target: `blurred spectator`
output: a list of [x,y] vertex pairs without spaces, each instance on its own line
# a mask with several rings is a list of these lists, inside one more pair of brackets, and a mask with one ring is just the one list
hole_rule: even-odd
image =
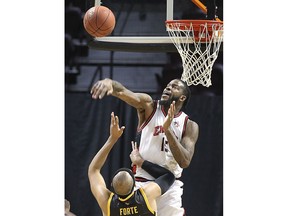
[[65,199],[65,216],[76,216],[74,213],[70,212],[70,202],[69,201]]
[[70,34],[66,34],[65,32],[65,66],[71,66],[73,64],[73,60],[75,53],[75,47],[73,43],[72,38]]
[[83,37],[83,27],[84,29],[82,22],[83,18],[82,17],[82,12],[80,8],[72,5],[71,3],[70,5],[69,5],[65,7],[65,33],[70,34],[72,38],[79,38]]

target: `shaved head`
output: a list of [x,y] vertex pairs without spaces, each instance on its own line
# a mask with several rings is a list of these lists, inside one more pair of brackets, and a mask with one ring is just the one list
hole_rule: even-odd
[[121,196],[129,195],[133,190],[134,188],[134,182],[135,184],[134,178],[130,173],[124,170],[117,172],[112,181],[112,185],[115,192],[117,194]]

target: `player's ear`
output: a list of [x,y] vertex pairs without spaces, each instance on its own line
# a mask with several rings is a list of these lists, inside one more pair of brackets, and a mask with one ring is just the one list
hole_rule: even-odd
[[110,186],[110,189],[114,194],[115,192],[113,185],[113,179]]
[[185,95],[181,95],[179,99],[182,103],[183,102],[185,101],[187,97]]

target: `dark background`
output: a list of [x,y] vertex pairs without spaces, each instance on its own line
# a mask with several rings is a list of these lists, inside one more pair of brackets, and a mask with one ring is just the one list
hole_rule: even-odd
[[[109,185],[112,175],[119,167],[130,167],[130,141],[134,139],[137,123],[137,117],[135,109],[113,97],[106,97],[101,100],[92,100],[89,91],[91,86],[96,80],[106,77],[112,78],[120,82],[133,91],[149,93],[154,99],[158,98],[163,88],[171,79],[180,77],[182,71],[181,60],[177,52],[156,52],[150,53],[104,50],[88,47],[91,37],[85,33],[82,23],[83,14],[94,4],[88,1],[69,0],[65,2],[65,198],[71,202],[71,211],[80,216],[86,216],[101,215],[99,207],[90,190],[87,173],[89,164],[96,153],[105,142],[109,134],[109,126],[110,114],[113,110],[120,118],[120,124],[126,126],[125,132],[112,151],[102,170],[107,185]],[[199,124],[200,131],[193,159],[189,167],[183,171],[182,180],[184,184],[183,205],[188,216],[223,216],[223,54],[221,50],[212,72],[212,86],[208,88],[199,86],[191,86],[192,97],[185,111],[191,118]],[[124,1],[102,1],[103,5],[109,7],[115,14],[117,23],[112,35],[166,35],[164,24],[165,17],[166,1],[144,1],[140,0]],[[189,15],[196,17],[206,17],[200,11],[195,9],[192,2],[181,0],[175,6],[175,16],[181,17]],[[219,12],[219,18],[222,18],[222,4],[218,2]]]
[[[84,216],[95,215],[100,215],[99,207],[90,190],[87,174],[89,164],[96,153],[105,142],[109,135],[110,113],[113,111],[120,116],[120,124],[127,126],[123,136],[113,149],[105,165],[102,169],[102,173],[106,181],[106,185],[110,184],[111,177],[116,170],[121,167],[130,167],[129,154],[131,150],[130,142],[134,137],[137,124],[137,117],[135,109],[127,105],[123,102],[113,97],[107,97],[99,101],[92,100],[89,94],[81,93],[66,93],[65,102],[65,197],[71,202],[72,210],[75,214]],[[182,179],[184,186],[183,203],[188,215],[207,216],[222,216],[223,170],[223,109],[222,111],[223,98],[220,96],[211,97],[207,96],[193,96],[186,111],[192,119],[198,123],[200,129],[199,138],[196,146],[195,153],[189,168],[184,169]]]

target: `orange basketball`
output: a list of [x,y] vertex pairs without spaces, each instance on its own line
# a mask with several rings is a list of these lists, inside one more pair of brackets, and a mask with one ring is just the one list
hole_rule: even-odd
[[108,8],[104,6],[94,6],[89,9],[85,14],[83,20],[84,27],[85,29],[91,36],[96,37],[102,37],[110,35],[113,30],[115,26],[115,17],[112,11]]

